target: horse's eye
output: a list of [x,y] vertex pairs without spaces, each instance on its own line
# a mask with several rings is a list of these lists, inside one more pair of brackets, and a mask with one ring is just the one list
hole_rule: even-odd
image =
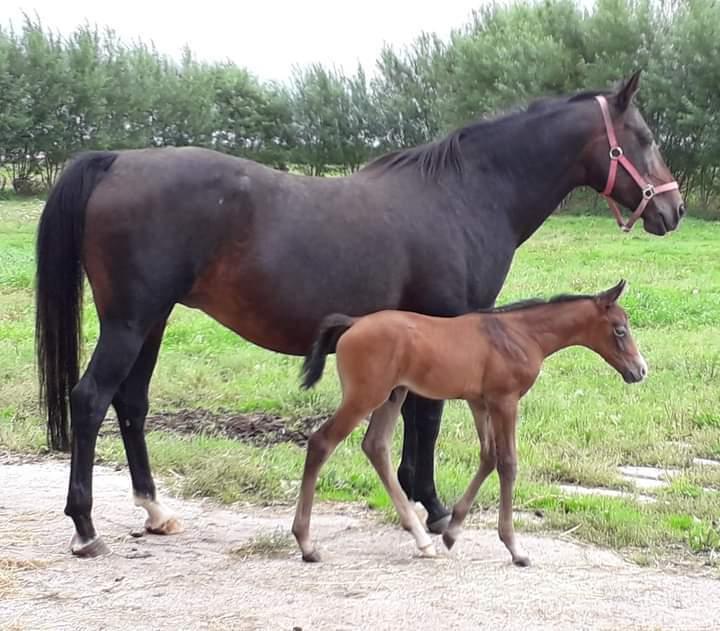
[[615,327],[614,330],[614,334],[615,336],[620,338],[625,336],[627,331],[626,331],[625,327]]

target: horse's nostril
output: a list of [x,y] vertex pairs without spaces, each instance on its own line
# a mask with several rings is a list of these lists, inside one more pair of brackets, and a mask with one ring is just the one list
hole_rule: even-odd
[[686,213],[686,209],[685,205],[681,203],[679,207],[678,208],[678,216],[682,218]]

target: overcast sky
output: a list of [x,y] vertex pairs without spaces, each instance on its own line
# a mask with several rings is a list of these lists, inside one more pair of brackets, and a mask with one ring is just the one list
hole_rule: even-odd
[[341,66],[350,73],[355,70],[358,60],[370,72],[384,42],[400,46],[409,43],[423,31],[435,32],[444,37],[469,19],[473,10],[483,4],[485,0],[199,0],[192,2],[143,0],[26,0],[22,2],[4,0],[1,21],[19,26],[23,11],[32,14],[37,12],[45,26],[62,33],[69,33],[79,24],[86,22],[111,27],[126,40],[139,38],[147,42],[152,40],[161,52],[176,56],[186,43],[203,60],[231,60],[249,69],[263,79],[283,80],[289,76],[293,64],[305,65],[316,61]]

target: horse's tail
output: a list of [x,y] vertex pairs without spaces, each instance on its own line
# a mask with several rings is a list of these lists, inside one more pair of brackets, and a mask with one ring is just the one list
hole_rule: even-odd
[[118,154],[110,152],[90,152],[81,155],[67,167],[49,195],[40,219],[36,249],[36,321],[35,336],[41,404],[47,409],[47,431],[49,444],[52,449],[67,451],[69,447],[68,412],[70,392],[78,381],[81,340],[83,278],[81,255],[86,205],[93,191],[103,175],[109,171]]
[[317,383],[321,377],[325,366],[327,355],[335,351],[338,340],[354,323],[355,319],[349,316],[341,314],[334,314],[326,317],[322,322],[311,351],[305,358],[302,370],[302,387],[307,390]]

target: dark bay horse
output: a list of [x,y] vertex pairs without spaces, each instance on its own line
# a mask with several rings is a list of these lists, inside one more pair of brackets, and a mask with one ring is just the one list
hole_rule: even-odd
[[308,532],[316,481],[322,467],[339,443],[369,415],[371,419],[361,447],[378,473],[396,509],[403,527],[411,532],[422,555],[436,556],[436,550],[393,472],[390,454],[392,433],[403,402],[409,390],[430,399],[465,399],[472,411],[480,443],[480,467],[457,505],[442,540],[449,549],[453,546],[483,480],[497,468],[500,481],[499,535],[516,565],[529,566],[529,558],[516,540],[512,519],[512,496],[517,467],[516,426],[519,400],[532,388],[546,357],[568,346],[581,345],[593,350],[621,374],[627,383],[641,382],[647,374],[647,364],[634,343],[625,312],[617,303],[626,285],[622,282],[597,296],[559,296],[547,302],[534,300],[450,318],[439,318],[409,312],[388,310],[357,318],[337,314],[326,317],[310,354],[305,358],[303,387],[309,388],[320,379],[328,352],[337,352],[337,370],[342,388],[342,400],[335,414],[310,437],[293,530],[305,561],[321,560]]
[[[111,403],[117,412],[137,503],[148,509],[147,529],[157,533],[177,530],[178,524],[157,502],[144,436],[149,384],[169,314],[176,302],[202,310],[246,339],[279,353],[307,354],[319,325],[326,314],[340,312],[358,316],[384,309],[408,310],[436,316],[450,316],[493,305],[506,277],[516,248],[532,235],[571,190],[584,184],[604,192],[614,159],[608,156],[608,133],[595,93],[580,93],[573,96],[539,101],[524,111],[461,128],[437,143],[388,154],[351,176],[325,179],[282,173],[249,161],[197,148],[84,153],[67,167],[48,199],[40,221],[37,245],[36,333],[41,394],[47,408],[50,445],[64,450],[71,441],[72,460],[66,512],[74,521],[73,553],[90,556],[106,550],[92,523],[92,470],[98,429]],[[409,394],[404,404],[405,436],[399,479],[408,496],[422,502],[428,511],[428,526],[436,532],[446,526],[450,515],[436,496],[432,459],[444,403]],[[633,100],[639,81],[636,74],[614,93],[603,93],[618,144],[643,177],[657,186],[673,180]],[[641,215],[645,230],[659,236],[676,228],[685,209],[677,189],[647,199]],[[88,277],[100,322],[100,335],[86,372],[78,379],[83,270]],[[647,194],[624,169],[618,169],[610,196],[625,207],[639,207]]]

